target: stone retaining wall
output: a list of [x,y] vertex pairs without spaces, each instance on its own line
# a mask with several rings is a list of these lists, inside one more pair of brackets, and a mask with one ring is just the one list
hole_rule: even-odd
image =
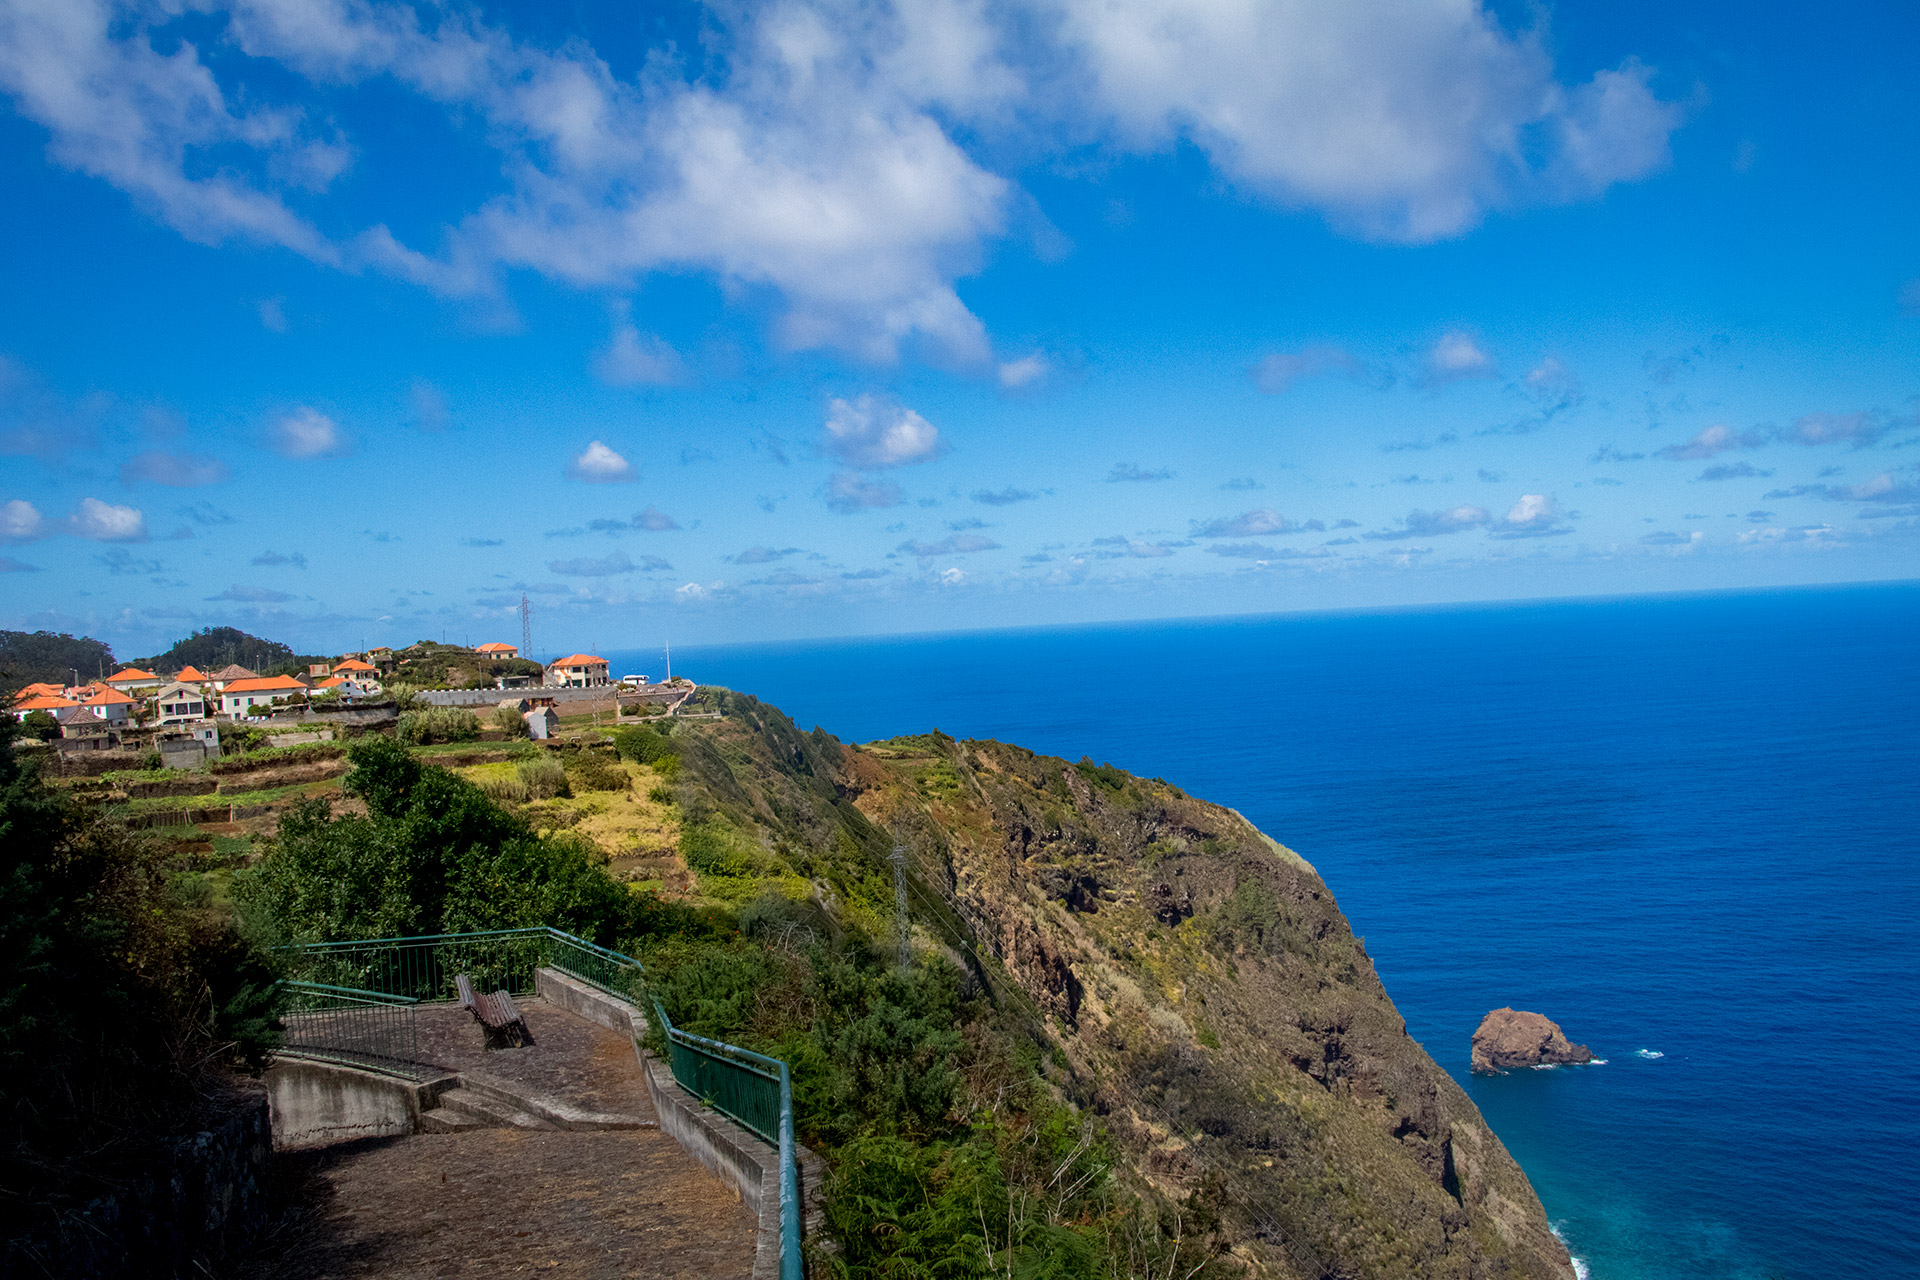
[[150,1171],[93,1201],[61,1227],[0,1242],[0,1275],[28,1280],[140,1280],[220,1274],[260,1230],[268,1216],[268,1171],[272,1148],[267,1098],[257,1097],[216,1127],[177,1141],[162,1154]]

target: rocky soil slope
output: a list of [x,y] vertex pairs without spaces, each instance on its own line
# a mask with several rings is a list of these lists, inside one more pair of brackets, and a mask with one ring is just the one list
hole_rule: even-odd
[[[1413,1041],[1329,890],[1311,866],[1230,810],[1106,766],[1039,756],[1017,747],[930,734],[848,748],[820,730],[802,734],[774,708],[725,691],[708,695],[727,719],[673,729],[685,766],[676,787],[688,822],[710,831],[722,823],[755,849],[763,879],[812,896],[834,915],[885,937],[903,899],[918,946],[942,948],[1011,1009],[1026,1010],[1053,1047],[1043,1068],[1065,1099],[1102,1120],[1127,1161],[1124,1175],[1168,1202],[1192,1207],[1250,1275],[1572,1280],[1572,1266],[1525,1177],[1460,1087]],[[738,853],[713,884],[744,873]]]

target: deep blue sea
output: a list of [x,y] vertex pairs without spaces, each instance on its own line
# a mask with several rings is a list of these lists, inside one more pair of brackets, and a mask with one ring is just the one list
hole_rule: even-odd
[[[1534,1182],[1554,1223],[1595,1280],[1920,1277],[1920,706],[1920,586],[1895,586],[1047,629],[688,650],[674,654],[678,672],[752,693],[852,741],[936,728],[1158,775],[1241,812],[1315,864],[1337,896],[1416,1038],[1465,1086]],[[1483,1013],[1502,1004],[1544,1012],[1605,1060],[1603,1065],[1469,1077],[1468,1040]],[[615,670],[660,671],[654,655],[621,654]]]

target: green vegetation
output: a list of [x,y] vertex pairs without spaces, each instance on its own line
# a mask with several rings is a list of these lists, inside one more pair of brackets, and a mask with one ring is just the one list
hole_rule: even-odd
[[432,707],[424,709],[408,711],[399,716],[396,732],[399,742],[408,745],[422,745],[451,742],[469,742],[478,740],[482,731],[481,721],[474,712],[462,708],[446,707]]
[[486,688],[494,686],[496,678],[504,676],[542,676],[545,669],[537,662],[520,658],[499,660],[485,658],[466,647],[422,640],[395,653],[394,677],[415,688]]
[[50,789],[12,750],[13,725],[0,722],[0,1022],[8,1031],[0,1041],[0,1232],[58,1218],[134,1169],[149,1146],[191,1123],[228,1067],[257,1068],[274,1042],[270,1013],[272,975],[264,959],[193,878],[172,869],[167,842],[137,832]]
[[168,650],[152,657],[135,660],[135,665],[162,672],[175,672],[190,664],[210,674],[230,664],[238,664],[265,676],[280,674],[305,673],[307,665],[331,661],[329,656],[299,654],[286,644],[254,636],[233,627],[202,628],[179,641]]
[[60,726],[52,714],[44,710],[35,710],[27,713],[20,722],[26,735],[43,742],[51,741],[60,737]]
[[495,805],[479,788],[444,769],[419,762],[402,745],[371,735],[353,744],[344,790],[366,802],[366,816],[333,816],[325,801],[312,801],[283,815],[272,850],[254,867],[235,875],[235,896],[248,920],[262,936],[301,942],[441,933],[550,924],[610,946],[648,934],[668,909],[656,899],[632,892],[606,873],[606,858],[590,843],[568,832],[539,837],[526,822]]
[[522,714],[509,705],[501,705],[496,707],[491,717],[495,728],[516,738],[525,739],[528,735],[528,727]]
[[570,794],[567,771],[560,761],[550,756],[544,755],[519,762],[516,769],[517,782],[524,790],[526,799],[546,799]]
[[570,789],[576,793],[587,791],[624,791],[632,785],[632,777],[615,762],[593,751],[571,750],[563,754],[563,767]]
[[76,672],[82,681],[114,673],[115,661],[111,648],[103,642],[91,638],[47,631],[31,632],[0,630],[0,696],[7,696],[27,684],[43,682],[68,685]]
[[650,727],[626,727],[615,730],[611,735],[616,751],[622,759],[641,764],[653,765],[673,754],[673,746],[667,735]]

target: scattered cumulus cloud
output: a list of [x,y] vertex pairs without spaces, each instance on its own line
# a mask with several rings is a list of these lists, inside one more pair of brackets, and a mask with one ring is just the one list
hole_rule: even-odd
[[957,554],[969,554],[1000,549],[1000,544],[983,535],[967,533],[956,533],[934,542],[911,540],[902,543],[896,548],[897,552],[922,559]]
[[160,560],[135,556],[124,547],[114,547],[92,558],[107,569],[108,573],[117,576],[148,576],[164,572],[165,566]]
[[1723,423],[1705,427],[1685,444],[1667,446],[1657,451],[1657,456],[1670,460],[1698,460],[1711,458],[1721,453],[1736,449],[1747,450],[1760,448],[1768,442],[1767,434],[1756,429],[1737,431]]
[[627,459],[599,440],[592,440],[584,451],[572,459],[567,469],[567,477],[589,483],[628,483],[637,479],[637,471]]
[[1805,484],[1770,491],[1762,496],[1766,501],[1810,496],[1835,501],[1906,504],[1920,502],[1920,483],[1898,479],[1888,471],[1856,485]]
[[288,458],[307,459],[337,456],[347,451],[348,442],[335,421],[327,415],[313,408],[303,406],[281,416],[273,425],[269,433],[269,441],[275,450]]
[[927,461],[944,451],[937,429],[920,414],[888,399],[866,393],[851,400],[836,398],[830,401],[824,424],[823,451],[849,466],[861,470],[885,469]]
[[1226,491],[1257,491],[1266,488],[1263,483],[1252,477],[1238,477],[1222,482],[1217,488]]
[[[315,8],[237,0],[183,25],[170,4],[64,21],[72,5],[10,10],[0,45],[0,85],[18,113],[48,130],[50,160],[125,190],[139,206],[195,242],[280,245],[330,269],[383,272],[448,296],[494,297],[506,272],[527,269],[580,289],[625,289],[652,272],[705,272],[732,295],[765,291],[780,300],[775,339],[788,348],[837,347],[885,363],[912,341],[955,361],[988,362],[985,331],[954,290],[1010,225],[1021,195],[992,161],[1042,139],[1116,158],[1192,145],[1225,184],[1287,209],[1312,209],[1349,235],[1416,243],[1464,233],[1492,209],[1582,199],[1664,168],[1682,111],[1652,90],[1653,70],[1631,58],[1577,82],[1556,73],[1548,42],[1478,5],[1414,0],[1383,23],[1372,9],[1348,6],[1167,6],[1164,0],[1064,0],[1043,18],[990,5],[730,6],[710,12],[697,58],[651,57],[645,75],[622,76],[585,40],[542,44],[473,12],[374,0]],[[361,229],[335,234],[317,210],[366,142],[343,138],[331,112],[302,111],[310,83],[342,96],[374,85],[476,125],[497,178],[440,230],[437,256],[400,242],[397,209],[375,207]]]
[[256,305],[256,312],[262,328],[271,333],[284,334],[288,327],[283,298],[272,297],[259,300]]
[[1414,510],[1403,520],[1398,528],[1364,533],[1363,537],[1374,540],[1401,540],[1450,534],[1486,527],[1492,518],[1486,508],[1474,505],[1462,505],[1449,510],[1437,511]]
[[1864,448],[1876,443],[1890,430],[1891,424],[1880,416],[1862,412],[1847,414],[1816,413],[1801,416],[1780,433],[1782,439],[1788,442],[1812,446],[1844,442],[1856,449]]
[[231,514],[209,502],[202,500],[181,506],[176,510],[179,515],[204,527],[235,523]]
[[1756,468],[1750,463],[1743,460],[1736,463],[1720,464],[1704,469],[1696,479],[1703,481],[1719,481],[1746,478],[1765,478],[1774,474],[1772,470]]
[[1330,345],[1313,345],[1296,352],[1275,352],[1262,357],[1248,371],[1257,389],[1268,395],[1282,395],[1300,382],[1334,374],[1358,381],[1381,381],[1385,377],[1342,348]]
[[460,540],[460,545],[473,548],[490,548],[504,545],[504,540],[499,538],[465,537]]
[[269,550],[253,558],[250,563],[256,566],[272,567],[286,565],[305,570],[309,565],[303,553],[296,552],[288,555]]
[[636,530],[656,532],[679,530],[681,526],[670,516],[660,510],[650,503],[646,508],[633,517],[632,526]]
[[972,501],[988,506],[1007,506],[1036,499],[1041,495],[1036,492],[1010,486],[1000,490],[975,490],[970,496]]
[[131,542],[146,541],[149,537],[143,512],[131,506],[111,504],[89,497],[81,500],[67,522],[69,530],[77,536],[98,541],[117,542]]
[[1457,330],[1444,334],[1426,354],[1423,381],[1430,386],[1439,386],[1462,380],[1491,378],[1498,374],[1498,363],[1468,332]]
[[595,372],[604,381],[613,386],[662,385],[680,381],[685,373],[684,362],[678,353],[662,339],[650,333],[642,333],[632,322],[629,303],[623,300],[613,307],[613,329],[608,344],[595,359]]
[[1703,531],[1696,530],[1685,534],[1669,531],[1659,531],[1648,533],[1639,539],[1640,543],[1648,546],[1670,548],[1681,548],[1697,546],[1704,542],[1705,536]]
[[120,478],[123,484],[149,483],[180,488],[203,487],[219,483],[229,478],[230,470],[224,462],[209,456],[189,453],[175,454],[148,450],[130,459],[120,468]]
[[16,559],[10,556],[0,556],[0,573],[29,573],[40,572],[39,568]]
[[1192,536],[1204,538],[1236,538],[1269,535],[1291,531],[1295,527],[1271,507],[1245,512],[1235,517],[1223,517],[1205,521],[1192,521]]
[[1019,390],[1028,388],[1044,380],[1051,370],[1051,365],[1044,353],[1035,352],[1028,355],[1002,363],[997,368],[997,378],[1002,390]]
[[21,499],[12,499],[0,504],[0,542],[17,543],[33,541],[42,536],[45,524],[42,514],[32,503]]
[[257,604],[277,604],[295,600],[295,595],[273,589],[235,584],[218,594],[204,598],[212,602],[231,602]]
[[547,569],[558,576],[591,577],[604,577],[635,572],[671,571],[672,565],[659,556],[644,556],[637,562],[620,550],[603,557],[583,557],[548,561]]
[[1171,480],[1173,472],[1164,467],[1153,469],[1143,468],[1136,464],[1121,462],[1115,464],[1106,477],[1109,483],[1126,482],[1154,482]]
[[1551,495],[1527,494],[1521,496],[1490,532],[1492,537],[1504,539],[1530,538],[1554,536],[1571,532],[1571,527],[1565,522],[1566,514]]
[[754,565],[771,563],[792,555],[799,554],[802,549],[795,547],[775,549],[760,545],[756,545],[728,558],[734,563],[740,565]]
[[829,509],[840,514],[851,514],[862,510],[891,508],[900,505],[905,499],[904,491],[897,484],[887,480],[869,480],[851,471],[836,471],[829,479],[825,487],[825,501]]

